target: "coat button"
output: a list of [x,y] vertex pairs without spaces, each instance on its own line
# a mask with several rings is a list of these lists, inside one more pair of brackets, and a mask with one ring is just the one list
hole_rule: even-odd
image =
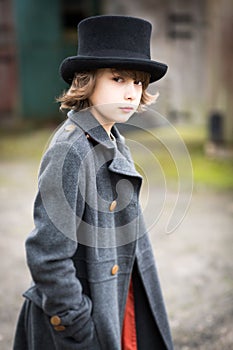
[[112,275],[114,275],[118,272],[119,268],[119,267],[117,264],[113,266],[111,271]]
[[54,326],[59,326],[61,324],[61,320],[59,316],[55,315],[56,316],[52,316],[50,319],[50,323]]
[[114,211],[115,207],[116,209],[117,201],[115,200],[113,201],[112,202],[109,207],[110,212],[111,211]]
[[62,325],[57,325],[59,326],[54,326],[54,330],[59,331],[57,332],[62,331],[63,331],[67,328],[66,327]]
[[85,134],[86,138],[89,139],[90,139],[90,135],[89,134]]
[[73,124],[68,124],[70,125],[65,126],[65,131],[69,131],[68,132],[72,131],[77,127]]

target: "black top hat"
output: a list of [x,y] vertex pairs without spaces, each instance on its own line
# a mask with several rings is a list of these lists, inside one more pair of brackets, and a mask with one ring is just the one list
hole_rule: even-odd
[[71,84],[75,73],[78,72],[88,71],[100,68],[112,68],[129,69],[147,72],[151,74],[150,83],[158,80],[164,76],[167,70],[167,65],[162,63],[151,60],[150,53],[150,40],[152,27],[149,21],[133,17],[105,15],[101,16],[90,17],[80,22],[78,26],[78,51],[77,56],[68,57],[62,63],[60,67],[60,72],[63,79],[69,84]]

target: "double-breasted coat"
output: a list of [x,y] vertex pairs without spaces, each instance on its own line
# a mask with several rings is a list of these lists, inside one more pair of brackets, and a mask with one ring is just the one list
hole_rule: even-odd
[[162,349],[173,350],[172,342],[164,304],[152,251],[144,223],[139,203],[139,195],[142,179],[140,175],[135,169],[130,153],[115,125],[112,130],[116,141],[111,141],[104,129],[88,111],[69,112],[67,119],[55,134],[42,160],[39,174],[38,189],[34,207],[34,218],[35,226],[26,241],[27,262],[31,273],[33,282],[31,286],[24,294],[25,299],[18,322],[14,344],[14,350],[77,350],[81,349],[106,350],[121,350],[121,334],[126,300],[130,281],[132,277],[134,291],[138,350]]

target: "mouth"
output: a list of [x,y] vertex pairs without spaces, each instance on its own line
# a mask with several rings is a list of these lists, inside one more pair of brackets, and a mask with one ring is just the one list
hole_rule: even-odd
[[129,113],[134,111],[135,109],[133,107],[129,106],[125,106],[123,107],[119,107],[120,109],[121,110],[126,113]]

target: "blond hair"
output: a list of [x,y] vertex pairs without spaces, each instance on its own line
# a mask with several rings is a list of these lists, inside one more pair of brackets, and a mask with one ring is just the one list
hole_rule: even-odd
[[[61,103],[60,108],[61,110],[66,109],[71,109],[77,111],[87,108],[91,106],[89,99],[93,92],[96,84],[98,69],[93,71],[84,72],[80,73],[76,73],[73,79],[72,83],[70,87],[67,91],[64,91],[62,95],[57,98],[56,101]],[[146,90],[149,84],[150,78],[150,74],[145,72],[130,70],[124,70],[112,69],[113,74],[120,74],[120,76],[132,78],[133,80],[142,82],[142,94],[140,104],[137,111],[142,111],[144,106],[149,105],[155,102],[159,94],[152,95]]]

